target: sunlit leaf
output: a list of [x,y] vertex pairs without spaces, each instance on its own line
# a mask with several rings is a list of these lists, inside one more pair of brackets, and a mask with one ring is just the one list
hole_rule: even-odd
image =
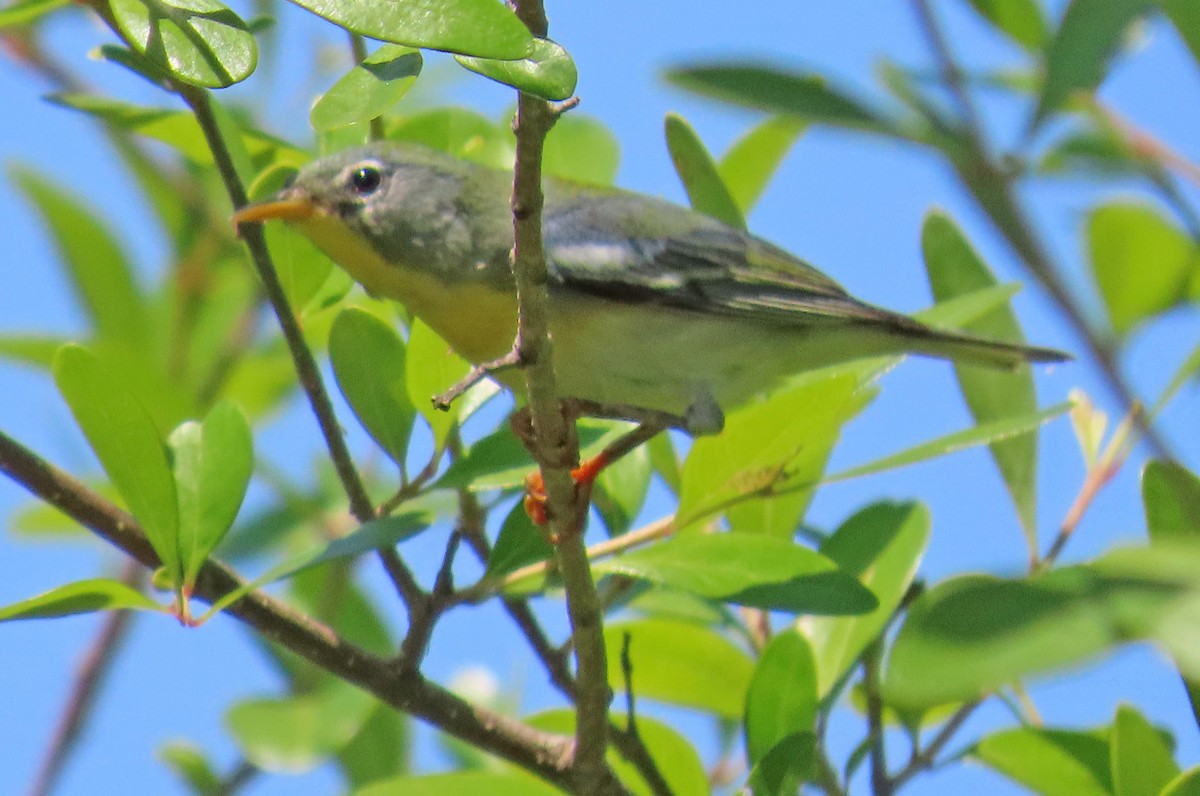
[[798,118],[786,116],[768,118],[739,138],[721,159],[718,169],[722,182],[743,216],[751,211],[790,148],[806,127],[806,123]]
[[0,622],[22,619],[37,619],[68,616],[106,610],[136,609],[164,612],[164,608],[136,589],[120,581],[102,578],[80,581],[55,588],[34,597],[0,608]]
[[756,667],[748,690],[744,725],[748,760],[752,767],[760,762],[772,748],[789,736],[802,732],[813,733],[818,701],[817,682],[817,663],[807,639],[792,627],[775,635],[763,651]]
[[69,0],[18,0],[0,9],[0,30],[23,26],[27,25],[56,10],[70,5]]
[[439,108],[402,117],[391,122],[385,129],[387,139],[415,142],[445,152],[459,158],[496,168],[512,168],[515,149],[511,130],[503,129],[496,123],[476,112],[461,108]]
[[1164,787],[1181,773],[1172,756],[1172,750],[1153,726],[1135,708],[1123,703],[1118,708],[1110,739],[1114,792],[1120,796],[1158,796]]
[[552,101],[566,100],[574,94],[577,78],[577,70],[572,58],[561,46],[551,40],[534,38],[532,49],[526,57],[515,60],[498,60],[462,55],[456,56],[456,60],[465,68],[497,82],[514,87],[523,92]]
[[420,415],[425,418],[433,432],[435,443],[439,448],[443,445],[456,422],[460,406],[453,402],[447,410],[434,409],[433,400],[447,391],[461,378],[466,375],[470,367],[468,363],[456,354],[447,343],[421,321],[414,319],[410,329],[406,365],[406,384],[410,401]]
[[257,61],[257,50],[254,39],[245,22],[229,8],[215,0],[112,0],[109,4],[113,18],[128,43],[157,67],[186,83],[213,88],[225,87],[243,80],[253,72]]
[[1038,0],[968,0],[976,11],[998,29],[1026,49],[1032,51],[1039,51],[1047,40],[1049,33],[1048,25]]
[[531,776],[515,773],[503,773],[483,771],[461,771],[451,773],[420,775],[409,775],[373,782],[353,792],[353,796],[561,796],[561,791]]
[[190,743],[182,741],[170,741],[159,748],[157,753],[159,758],[187,785],[191,792],[197,796],[208,796],[219,791],[222,786],[221,779],[210,762],[201,749]]
[[683,184],[693,209],[738,228],[745,229],[746,223],[741,211],[726,187],[710,154],[692,127],[680,115],[668,114],[665,121],[665,132],[667,144],[675,169]]
[[383,45],[348,72],[317,100],[310,112],[310,124],[315,131],[320,132],[374,119],[390,109],[412,86],[423,65],[421,52],[399,45]]
[[1109,796],[1113,793],[1110,769],[1109,745],[1106,733],[1025,727],[1001,731],[984,737],[969,751],[969,755],[1018,783],[1043,796]]
[[543,171],[545,175],[598,185],[612,185],[615,180],[620,160],[620,146],[614,134],[599,120],[574,111],[559,118],[546,136],[542,162]]
[[370,694],[344,683],[332,683],[317,691],[280,698],[250,699],[235,703],[226,713],[225,720],[230,733],[246,758],[258,768],[274,772],[300,773],[315,767],[348,744],[372,712],[375,701]]

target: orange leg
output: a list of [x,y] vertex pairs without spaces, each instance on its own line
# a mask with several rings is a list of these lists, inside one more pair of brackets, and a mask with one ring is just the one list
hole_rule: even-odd
[[[544,526],[549,522],[546,507],[547,498],[544,482],[540,471],[534,471],[525,478],[525,489],[524,508],[535,525]],[[576,485],[577,495],[581,493],[586,497],[590,495],[595,480],[603,470],[615,460],[609,453],[609,449],[605,449],[595,456],[585,461],[578,467],[571,471],[571,475]]]

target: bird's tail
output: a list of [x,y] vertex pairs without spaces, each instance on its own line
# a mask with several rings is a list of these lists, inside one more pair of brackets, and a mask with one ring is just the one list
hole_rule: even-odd
[[1002,369],[1013,370],[1023,362],[1038,363],[1051,363],[1067,361],[1072,358],[1068,353],[1053,349],[992,340],[966,333],[936,329],[917,323],[921,330],[905,329],[903,333],[907,346],[912,353],[946,359],[965,364],[973,364]]

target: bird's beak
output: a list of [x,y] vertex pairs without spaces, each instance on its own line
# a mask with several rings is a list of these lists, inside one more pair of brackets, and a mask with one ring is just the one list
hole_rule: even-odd
[[232,217],[235,228],[244,223],[262,222],[274,219],[291,221],[307,219],[317,212],[316,206],[310,198],[302,197],[277,197],[244,206],[235,212]]

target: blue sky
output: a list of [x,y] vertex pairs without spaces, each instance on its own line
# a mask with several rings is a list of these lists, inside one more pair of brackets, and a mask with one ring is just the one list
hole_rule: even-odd
[[[714,152],[720,152],[757,117],[715,106],[669,88],[660,77],[663,67],[708,56],[746,55],[817,69],[875,96],[874,71],[883,57],[911,66],[929,65],[909,4],[896,2],[828,3],[775,1],[746,6],[666,0],[649,3],[548,3],[552,35],[573,54],[580,70],[580,112],[597,117],[612,129],[622,145],[621,185],[683,201],[662,137],[663,115],[670,110],[686,115]],[[749,222],[754,231],[810,260],[866,300],[906,312],[930,303],[919,252],[920,221],[935,206],[951,212],[1003,279],[1020,279],[1016,265],[939,164],[921,153],[838,132],[814,129],[801,138]],[[277,685],[236,622],[218,619],[199,630],[183,630],[164,618],[140,617],[59,793],[93,795],[112,782],[129,794],[173,793],[174,783],[153,754],[164,738],[189,738],[226,766],[237,754],[222,726],[222,710],[235,698],[273,692]],[[879,498],[920,499],[932,510],[935,531],[922,574],[931,581],[961,571],[1019,572],[1025,561],[1023,541],[995,470],[984,451],[971,451],[890,474],[828,487],[819,494],[809,519],[829,528],[862,505]],[[87,199],[116,229],[150,281],[165,250],[137,196],[87,120],[39,100],[45,89],[8,60],[0,60],[0,159],[34,165]],[[27,789],[60,710],[75,667],[99,624],[96,617],[0,626],[0,735],[8,739],[0,758],[0,791]],[[1032,694],[1047,724],[1085,726],[1110,721],[1118,701],[1131,701],[1177,734],[1181,762],[1200,760],[1200,744],[1176,676],[1156,652],[1140,647],[1041,683]],[[1198,72],[1172,31],[1152,23],[1120,63],[1103,94],[1116,108],[1193,160],[1200,160]],[[884,379],[882,398],[849,427],[831,465],[836,470],[969,425],[949,368],[940,362],[908,361]],[[42,229],[6,180],[0,180],[3,254],[0,261],[0,332],[81,333],[81,323]],[[95,472],[93,461],[47,377],[0,361],[0,428],[73,473]],[[551,704],[539,668],[494,631],[495,610],[454,615],[436,635],[427,670],[444,680],[465,667],[483,665],[520,688],[527,710]],[[33,543],[0,534],[0,605],[120,565],[120,557],[95,542]],[[280,8],[288,79],[269,104],[274,132],[305,143],[310,97],[336,79],[336,71],[315,72],[303,49],[319,37],[340,53],[341,33],[293,7]],[[1041,231],[1079,289],[1093,296],[1084,273],[1079,233],[1085,213],[1101,194],[1083,183],[1062,183],[1028,192]],[[109,33],[82,12],[56,17],[47,30],[49,46],[102,90],[135,102],[159,104],[167,100],[116,67],[86,60],[87,50],[109,40]],[[1135,459],[1095,505],[1065,555],[1075,561],[1143,536]],[[1082,463],[1064,420],[1043,431],[1039,515],[1045,545],[1066,512],[1083,477]],[[1140,393],[1155,396],[1198,335],[1195,318],[1181,315],[1137,335],[1126,363]],[[1018,56],[954,3],[939,3],[957,50],[974,65],[1011,66]],[[1036,288],[1028,287],[1014,301],[1029,340],[1075,351],[1082,348]],[[1110,411],[1114,407],[1088,360],[1039,372],[1039,399],[1048,406],[1079,386]],[[957,768],[913,782],[908,793],[1016,793],[1015,787],[979,767]],[[290,444],[304,462],[317,445],[316,426],[296,407],[259,437],[259,448]],[[450,97],[497,117],[512,101],[511,92],[465,73],[444,86]],[[1186,394],[1163,420],[1191,465],[1200,461],[1193,396]],[[323,769],[303,776],[264,779],[248,793],[336,793],[337,775]],[[988,106],[1001,141],[1016,134],[1023,117],[1003,103]],[[0,517],[7,518],[27,501],[20,488],[0,480]],[[419,566],[434,567],[440,538],[405,550]],[[973,733],[1008,721],[1002,710],[985,708],[967,727]],[[258,102],[262,91],[257,74],[229,95]],[[847,753],[857,720],[842,716],[835,729]],[[444,763],[426,733],[420,759],[433,767]],[[430,73],[448,75],[453,67],[434,58]],[[558,604],[548,603],[542,614],[556,616]]]

